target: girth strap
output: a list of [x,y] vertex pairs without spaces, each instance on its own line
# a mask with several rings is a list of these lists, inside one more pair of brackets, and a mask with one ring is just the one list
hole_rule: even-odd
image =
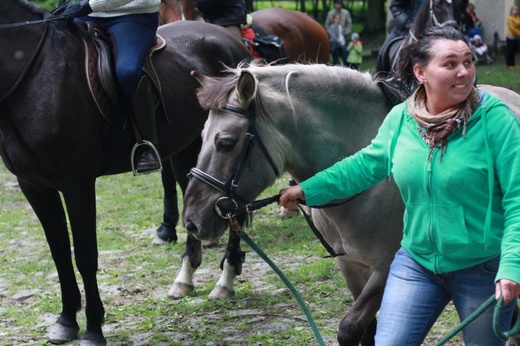
[[303,208],[300,203],[299,207],[307,222],[309,226],[315,235],[319,240],[324,248],[327,250],[330,255],[329,256],[325,256],[322,258],[333,258],[344,255],[343,253],[337,254],[334,250],[326,241],[322,235],[316,227],[309,214],[307,214]]

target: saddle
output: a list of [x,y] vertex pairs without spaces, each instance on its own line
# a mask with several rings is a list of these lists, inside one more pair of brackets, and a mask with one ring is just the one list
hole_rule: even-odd
[[263,29],[253,23],[247,27],[242,29],[242,39],[249,50],[253,57],[263,59],[268,63],[284,64],[288,62],[288,58],[283,45],[283,41],[279,36],[266,34]]
[[389,42],[382,48],[382,54],[380,54],[380,60],[377,61],[377,71],[381,71],[387,73],[392,74],[395,68],[403,42],[405,38],[404,36],[400,36],[395,38]]
[[[110,40],[102,28],[98,25],[92,22],[77,22],[76,25],[84,41],[85,53],[85,70],[90,92],[97,105],[98,109],[107,122],[112,123],[114,115],[118,105],[119,100],[118,93],[118,88],[115,81],[114,62],[112,53]],[[166,44],[165,40],[160,36],[156,34],[156,41],[143,65],[143,71],[150,79],[154,88],[156,107],[160,104],[164,105],[160,82],[152,61],[153,54],[165,48]]]

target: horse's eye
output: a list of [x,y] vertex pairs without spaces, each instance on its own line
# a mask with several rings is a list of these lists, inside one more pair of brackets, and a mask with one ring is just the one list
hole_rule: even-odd
[[216,142],[216,146],[217,150],[222,150],[220,151],[228,152],[232,151],[235,147],[237,143],[237,140],[229,139],[221,139],[217,141]]

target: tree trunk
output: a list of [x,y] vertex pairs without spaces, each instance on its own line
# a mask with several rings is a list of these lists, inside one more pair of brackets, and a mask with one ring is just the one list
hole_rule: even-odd
[[367,17],[366,21],[367,21],[366,31],[370,33],[375,33],[380,32],[386,30],[386,17],[385,4],[385,0],[369,0],[367,7]]

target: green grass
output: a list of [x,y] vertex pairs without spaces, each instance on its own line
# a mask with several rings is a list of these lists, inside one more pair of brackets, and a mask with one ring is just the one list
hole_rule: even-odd
[[[297,302],[274,272],[244,243],[243,248],[247,255],[242,275],[237,278],[234,297],[213,302],[207,299],[219,276],[218,264],[223,254],[223,240],[217,248],[204,249],[203,263],[195,278],[196,290],[187,298],[174,302],[165,295],[178,271],[184,242],[159,247],[149,245],[162,214],[162,191],[159,174],[140,177],[123,174],[100,178],[97,183],[99,262],[98,280],[106,311],[105,335],[112,345],[129,345],[146,337],[146,345],[218,345],[234,335],[242,335],[240,345],[310,345],[315,343],[313,333]],[[41,228],[28,204],[20,199],[21,193],[15,188],[14,179],[0,164],[2,211],[0,219],[0,338],[7,344],[43,345],[48,325],[53,323],[60,309],[60,291],[54,267]],[[280,268],[297,289],[308,306],[320,332],[330,345],[334,344],[338,323],[352,303],[352,298],[334,260],[320,258],[327,253],[301,217],[282,220],[277,217],[278,206],[271,205],[256,212],[253,224],[246,232]],[[262,197],[276,194],[287,182],[286,175],[265,192]],[[286,326],[274,333],[259,327],[267,323]],[[15,295],[25,290],[33,290],[33,295],[24,300],[16,300]],[[456,315],[452,313],[443,319],[443,325],[451,326]],[[78,315],[79,324],[84,328],[85,319],[83,309]],[[186,231],[180,227],[181,237]],[[262,279],[252,280],[260,274]]]

